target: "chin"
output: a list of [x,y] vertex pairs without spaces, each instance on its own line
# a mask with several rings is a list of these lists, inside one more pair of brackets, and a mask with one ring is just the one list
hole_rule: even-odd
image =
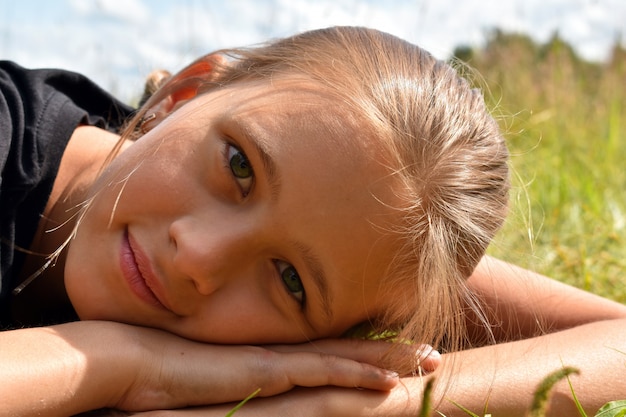
[[81,321],[108,321],[123,322],[120,316],[111,311],[107,311],[103,309],[99,308],[93,309],[94,305],[98,306],[95,302],[89,303],[82,302],[78,302],[74,304],[73,302],[76,313]]

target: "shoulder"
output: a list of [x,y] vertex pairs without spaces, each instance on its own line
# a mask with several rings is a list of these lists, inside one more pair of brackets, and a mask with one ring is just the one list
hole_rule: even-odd
[[[0,144],[0,167],[2,174],[2,195],[7,188],[16,189],[24,189],[33,186],[50,176],[54,177],[64,151],[76,127],[80,125],[93,125],[111,131],[118,131],[125,121],[133,112],[132,108],[122,103],[85,77],[77,73],[55,69],[44,69],[30,70],[8,61],[0,61]],[[5,199],[3,194],[2,204],[4,209]]]
[[92,125],[117,132],[134,110],[117,100],[86,77],[76,73],[57,69],[27,69],[8,61],[0,61],[0,223],[2,266],[0,277],[0,300],[6,293],[7,287],[6,282],[17,270],[22,255],[14,250],[17,246],[28,248],[49,197],[65,150],[78,125]]
[[[3,97],[0,104],[0,117],[4,118],[8,115],[19,118],[21,116],[27,120],[31,118],[40,123],[50,122],[46,125],[56,125],[73,122],[72,130],[77,124],[77,120],[84,124],[90,124],[111,130],[117,130],[135,109],[121,102],[83,75],[74,72],[57,69],[27,69],[9,61],[0,61],[0,93]],[[56,119],[46,120],[56,116]]]

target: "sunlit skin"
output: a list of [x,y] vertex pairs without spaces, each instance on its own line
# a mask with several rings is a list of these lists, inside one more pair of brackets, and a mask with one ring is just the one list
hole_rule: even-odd
[[[375,317],[385,307],[381,281],[395,246],[388,232],[398,215],[397,191],[382,148],[326,94],[320,93],[313,82],[295,79],[275,79],[270,83],[258,81],[237,84],[192,99],[118,156],[95,187],[101,187],[70,246],[65,269],[65,282],[70,299],[81,319],[111,320],[164,329],[187,338],[216,343],[242,343],[295,342],[343,334],[351,326]],[[140,282],[133,291],[128,279],[136,266]]]

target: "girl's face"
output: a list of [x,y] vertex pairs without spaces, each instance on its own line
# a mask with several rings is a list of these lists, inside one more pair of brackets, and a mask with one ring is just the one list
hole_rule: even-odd
[[65,277],[68,294],[81,319],[111,320],[163,329],[190,339],[216,343],[249,343],[298,342],[321,337],[337,336],[352,326],[377,315],[386,305],[379,283],[392,256],[393,243],[386,231],[395,216],[391,174],[383,165],[382,148],[342,119],[345,115],[332,100],[315,89],[310,81],[277,78],[270,83],[257,81],[238,84],[194,98],[118,156],[94,187],[100,188],[69,249]]

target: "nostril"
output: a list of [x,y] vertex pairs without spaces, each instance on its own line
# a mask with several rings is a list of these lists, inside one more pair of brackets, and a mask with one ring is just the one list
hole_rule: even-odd
[[193,281],[196,291],[200,294],[204,296],[208,296],[215,293],[218,288],[215,284],[214,281],[209,278],[205,279],[193,279]]
[[170,235],[169,239],[171,247],[175,250],[179,249],[178,248],[178,246],[176,240],[173,236]]

